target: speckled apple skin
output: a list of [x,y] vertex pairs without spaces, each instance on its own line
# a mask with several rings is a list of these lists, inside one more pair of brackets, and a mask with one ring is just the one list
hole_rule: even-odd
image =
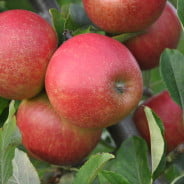
[[152,24],[160,15],[163,9],[166,2],[166,0],[104,0],[83,0],[84,7],[88,16],[94,24],[101,28],[101,29],[111,33],[116,33],[135,32],[140,31],[146,28]]
[[24,10],[8,10],[0,14],[0,79],[0,96],[4,97],[4,98],[20,100],[25,98],[29,98],[35,96],[43,88],[46,69],[50,58],[57,46],[57,37],[55,32],[51,26],[42,18],[38,15],[32,12]]
[[176,13],[176,9],[168,2],[166,5],[164,10],[162,14],[156,22],[143,34],[131,39],[125,43],[126,45],[132,53],[136,58],[138,62],[141,69],[144,70],[148,70],[156,67],[159,65],[160,57],[161,53],[163,52],[165,48],[169,48],[173,49],[177,47],[180,37],[182,30],[179,19],[178,18]]
[[175,148],[180,144],[184,142],[184,126],[183,128],[184,123],[182,119],[182,110],[178,104],[176,104],[170,96],[168,92],[169,91],[164,91],[149,99],[142,105],[138,107],[134,114],[133,119],[135,123],[136,126],[143,137],[143,139],[144,137],[149,144],[150,142],[150,136],[149,132],[148,125],[144,111],[144,106],[147,106],[151,108],[162,121],[165,130],[165,134],[164,134],[167,145],[167,151],[171,151]]
[[[89,33],[76,36],[63,43],[54,54],[49,63],[46,75],[45,85],[48,96],[54,108],[63,118],[69,122],[82,127],[95,128],[106,127],[116,123],[129,114],[138,103],[142,96],[142,88],[143,84],[142,79],[142,74],[136,61],[127,48],[119,42],[109,37],[94,33]],[[116,87],[116,82],[122,83],[123,87],[123,92],[118,91]]]
[[63,165],[70,165],[75,164],[83,160],[93,149],[96,145],[100,139],[102,130],[100,129],[86,129],[80,128],[61,120],[57,113],[55,112],[50,104],[46,95],[42,95],[28,100],[24,100],[21,104],[18,110],[17,116],[17,124],[21,132],[23,145],[24,145],[30,154],[37,158],[48,162],[52,164]]

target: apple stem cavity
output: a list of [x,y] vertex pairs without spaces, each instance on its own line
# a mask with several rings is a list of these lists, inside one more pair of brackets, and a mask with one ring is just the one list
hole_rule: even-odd
[[122,94],[125,90],[125,85],[123,81],[116,81],[115,84],[115,88],[116,92],[119,92],[117,93]]
[[73,37],[72,32],[71,30],[64,30],[63,35],[64,35],[64,39],[65,41],[68,40]]

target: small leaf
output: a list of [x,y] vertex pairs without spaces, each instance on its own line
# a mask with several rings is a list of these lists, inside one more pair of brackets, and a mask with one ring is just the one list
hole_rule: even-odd
[[100,31],[95,28],[95,27],[91,25],[87,27],[80,27],[80,28],[75,30],[73,33],[74,37],[76,35],[87,33],[96,33],[100,34],[105,35],[105,32],[104,31]]
[[172,182],[171,184],[183,184],[184,182],[184,175],[182,175],[178,177],[173,181]]
[[183,26],[184,26],[184,1],[182,0],[177,0],[177,9],[178,15],[181,21]]
[[183,54],[176,50],[173,50],[167,49],[162,53],[161,58],[161,62],[160,69],[161,75],[172,97],[176,102],[177,103],[184,109],[184,68],[184,56]]
[[65,21],[66,21],[64,17],[62,15],[57,9],[51,8],[49,11],[51,15],[52,19],[53,25],[57,34],[59,42],[59,44],[61,44],[63,40],[63,33],[65,29]]
[[15,151],[15,156],[12,162],[13,164],[13,176],[9,179],[7,184],[40,184],[39,178],[37,173],[35,169],[31,163],[26,153],[17,149]]
[[115,159],[110,162],[110,169],[113,171],[118,173],[128,180],[131,184],[150,184],[152,180],[151,177],[151,173],[149,168],[148,159],[148,148],[146,142],[142,138],[138,137],[132,137],[127,139],[126,139],[121,146],[118,151]]
[[[100,172],[99,175],[101,175],[105,178],[106,178],[107,181],[111,184],[131,184],[128,180],[121,175],[117,173],[110,171],[109,171],[104,170]],[[105,182],[104,184],[106,184]]]
[[4,125],[0,131],[0,184],[6,184],[9,178],[12,174],[12,165],[11,163],[14,156],[14,153],[16,145],[20,144],[20,133],[16,125],[16,120],[14,115],[15,111],[14,105],[14,101],[13,100],[10,104],[9,110],[9,114],[8,118],[4,124]]
[[114,39],[121,42],[125,42],[132,38],[137,37],[135,36],[139,36],[139,35],[144,33],[144,31],[140,31],[142,32],[127,33],[125,33],[111,37]]
[[163,127],[161,121],[156,115],[152,113],[152,111],[149,107],[145,107],[145,112],[148,122],[149,129],[150,133],[151,145],[151,152],[152,168],[152,172],[153,178],[155,178],[159,175],[160,175],[163,170],[164,166],[165,166],[165,162],[164,158],[165,154],[165,143],[163,133]]
[[111,154],[107,153],[104,153],[100,154],[92,155],[88,161],[82,166],[78,172],[74,181],[73,184],[90,184],[94,181],[96,177],[103,167],[107,161],[115,157]]

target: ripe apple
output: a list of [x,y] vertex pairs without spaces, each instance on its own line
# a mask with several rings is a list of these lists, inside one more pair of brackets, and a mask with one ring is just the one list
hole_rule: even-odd
[[165,48],[176,48],[180,38],[181,32],[181,26],[178,18],[176,13],[176,9],[168,2],[166,5],[164,10],[162,14],[159,18],[151,27],[147,29],[145,33],[129,40],[125,43],[126,45],[135,57],[137,60],[139,64],[141,69],[144,70],[151,69],[159,65],[159,62],[160,56],[162,52]]
[[102,130],[100,129],[86,129],[75,126],[64,121],[57,115],[50,104],[46,95],[42,94],[29,100],[24,100],[19,107],[17,115],[17,124],[20,130],[22,137],[23,144],[32,155],[37,158],[48,162],[53,164],[62,165],[74,164],[80,161],[91,152],[98,142],[100,138]]
[[166,2],[166,0],[110,0],[106,1],[102,0],[83,0],[84,9],[85,9],[88,16],[95,25],[96,25],[107,32],[112,33],[116,33],[135,32],[140,31],[146,28],[152,24],[160,15],[163,9]]
[[152,97],[149,99],[142,105],[138,107],[134,114],[133,119],[138,129],[143,137],[144,138],[149,142],[150,142],[150,136],[149,132],[148,125],[144,111],[144,106],[147,106],[151,108],[161,120],[162,120],[165,131],[165,138],[167,145],[168,152],[174,149],[178,145],[184,142],[184,129],[183,125],[184,123],[182,117],[182,110],[178,104],[176,104],[170,96],[168,92],[169,91],[163,91],[157,95]]
[[42,88],[44,84],[44,79],[47,66],[50,58],[57,46],[57,37],[55,32],[51,26],[42,18],[38,15],[32,12],[24,10],[8,10],[0,14],[0,79],[0,96],[5,97],[3,98],[22,100],[20,99],[29,98],[35,96]]
[[68,40],[58,48],[58,49],[54,54],[49,63],[46,74],[45,84],[47,93],[51,103],[55,109],[66,121],[82,127],[99,128],[106,127],[116,123],[128,114],[138,103],[142,95],[142,74],[136,61],[127,48],[119,42],[106,36],[94,33],[88,33],[84,34],[78,35]]

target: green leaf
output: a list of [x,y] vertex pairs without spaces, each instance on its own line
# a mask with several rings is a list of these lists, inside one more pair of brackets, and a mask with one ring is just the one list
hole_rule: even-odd
[[6,107],[7,108],[9,104],[9,100],[5,99],[1,97],[0,98],[0,116]]
[[162,124],[161,120],[157,117],[156,116],[149,107],[145,107],[145,112],[148,122],[149,129],[150,133],[151,145],[151,152],[152,174],[154,179],[156,179],[156,177],[160,175],[163,170],[163,169],[165,166],[165,162],[164,158],[165,154],[165,148],[164,133]]
[[[169,183],[170,183],[176,178],[181,175],[183,170],[177,165],[178,164],[173,163],[172,164],[168,166],[164,172],[164,176]],[[180,158],[178,159],[181,164],[182,164],[182,160]]]
[[183,184],[184,182],[184,175],[182,175],[178,177],[173,181],[172,182],[171,184]]
[[116,156],[116,159],[111,161],[110,164],[110,169],[113,171],[118,173],[128,180],[130,183],[135,184],[151,184],[151,173],[149,168],[148,159],[148,148],[146,143],[142,138],[138,137],[132,137],[125,140],[119,149]]
[[75,21],[72,19],[70,11],[69,11],[65,20],[65,22],[64,26],[65,30],[75,31],[79,26],[76,22],[75,24]]
[[103,153],[101,154],[92,155],[88,161],[82,166],[78,172],[74,181],[73,184],[89,184],[93,183],[93,182],[98,174],[104,166],[108,160],[112,159],[115,157],[111,154],[107,153]]
[[95,27],[91,25],[87,27],[80,27],[80,28],[75,30],[73,33],[74,37],[76,35],[87,33],[96,33],[100,34],[105,35],[105,32],[103,31],[101,31],[95,28]]
[[132,38],[133,38],[140,35],[144,33],[144,31],[140,31],[142,32],[127,33],[125,33],[118,35],[113,36],[112,38],[116,40],[121,42],[125,42]]
[[104,177],[106,180],[106,182],[103,184],[107,184],[107,182],[108,180],[109,184],[131,184],[128,180],[121,175],[117,173],[110,171],[104,170],[102,171],[98,174],[102,176],[100,177]]
[[58,37],[59,43],[60,44],[62,43],[63,39],[63,34],[65,27],[65,21],[66,21],[64,17],[62,15],[57,9],[52,8],[49,10],[49,14],[50,13],[52,18],[52,22]]
[[13,164],[13,176],[9,179],[7,184],[40,184],[40,181],[37,173],[35,169],[31,163],[26,153],[17,149],[15,151],[15,156],[12,162]]
[[178,15],[181,21],[183,26],[184,26],[184,1],[182,0],[178,0],[177,3],[177,9]]
[[172,97],[176,102],[177,103],[184,109],[184,55],[178,51],[176,50],[174,50],[166,49],[161,56],[161,62],[160,69],[161,75]]
[[12,165],[11,163],[14,156],[14,153],[16,145],[20,144],[20,133],[16,125],[16,120],[14,115],[15,113],[14,102],[13,100],[10,104],[9,113],[8,119],[6,121],[3,127],[3,128],[0,129],[0,184],[6,184],[9,178],[12,174]]

